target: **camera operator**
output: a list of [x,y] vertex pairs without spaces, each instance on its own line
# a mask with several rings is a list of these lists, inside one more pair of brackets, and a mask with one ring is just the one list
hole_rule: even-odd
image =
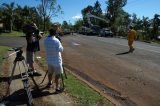
[[29,70],[27,70],[33,73],[33,75],[38,76],[42,75],[36,71],[34,65],[35,57],[35,53],[38,51],[40,51],[39,41],[42,37],[42,33],[39,32],[38,28],[35,23],[31,23],[33,24],[26,25],[24,28],[24,30],[23,30],[26,35],[27,46],[26,51],[27,51],[26,53],[26,57],[27,63],[29,66]]
[[53,83],[52,84],[53,72],[55,75],[55,83],[56,87],[55,87],[57,92],[61,90],[59,86],[59,82],[60,76],[63,72],[62,61],[61,52],[63,51],[63,47],[61,43],[58,39],[57,37],[56,39],[57,29],[54,27],[50,29],[49,32],[50,35],[44,40],[44,44],[45,48],[48,66],[48,72],[49,70],[48,77],[48,85],[46,86],[51,87]]
[[56,37],[61,43],[61,37],[63,36],[62,33],[61,27],[60,23],[57,22],[53,24],[52,27],[52,28],[56,29]]

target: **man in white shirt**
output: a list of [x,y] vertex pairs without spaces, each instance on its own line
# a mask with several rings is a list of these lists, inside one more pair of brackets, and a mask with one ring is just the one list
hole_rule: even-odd
[[59,86],[59,82],[60,76],[63,72],[62,61],[61,52],[63,51],[63,47],[61,43],[56,37],[56,33],[57,33],[55,28],[53,28],[49,30],[49,34],[50,34],[44,41],[44,45],[45,47],[47,60],[48,66],[48,80],[49,80],[48,84],[49,88],[52,84],[53,73],[55,73],[55,77],[56,91],[59,91],[60,90]]

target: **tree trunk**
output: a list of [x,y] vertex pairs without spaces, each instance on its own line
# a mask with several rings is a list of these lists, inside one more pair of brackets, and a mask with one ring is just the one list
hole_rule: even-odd
[[13,27],[12,18],[10,21],[10,32],[12,32],[12,25]]
[[43,22],[43,31],[45,31],[45,26],[46,28],[45,22],[46,24],[45,17],[44,15]]

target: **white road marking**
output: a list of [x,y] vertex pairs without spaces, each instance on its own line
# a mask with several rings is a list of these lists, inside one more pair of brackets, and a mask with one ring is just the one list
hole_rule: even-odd
[[79,46],[77,45],[81,45],[80,44],[73,42],[72,41],[72,45]]

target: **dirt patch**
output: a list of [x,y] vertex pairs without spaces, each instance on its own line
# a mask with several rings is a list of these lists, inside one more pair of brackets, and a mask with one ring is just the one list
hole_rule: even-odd
[[[3,84],[3,86],[0,86],[0,92],[1,90],[0,97],[5,96],[5,98],[0,102],[7,104],[5,105],[10,105],[14,106],[17,105],[26,106],[27,104],[27,97],[22,80],[21,75],[20,73],[24,73],[24,71],[26,67],[24,67],[21,61],[17,63],[16,67],[14,72],[13,79],[11,82],[8,95],[5,95],[8,86],[7,82],[9,81],[12,70],[14,65],[13,66],[13,61],[15,57],[11,57],[11,58],[4,62],[3,67],[3,74],[1,78],[1,84]],[[29,77],[29,83],[31,90],[34,105],[39,106],[71,106],[75,105],[72,100],[65,91],[57,94],[54,87],[50,88],[46,88],[47,82],[48,82],[47,77],[45,79],[43,83],[41,85],[40,83],[44,77],[44,76],[46,73],[36,62],[35,66],[38,72],[39,71],[42,75],[43,76],[39,76]]]

